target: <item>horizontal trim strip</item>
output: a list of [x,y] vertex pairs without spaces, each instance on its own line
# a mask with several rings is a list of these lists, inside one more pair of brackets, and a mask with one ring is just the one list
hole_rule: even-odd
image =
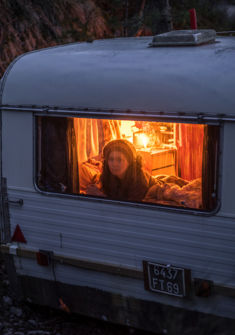
[[[119,267],[119,266],[106,263],[102,263],[89,261],[71,257],[67,257],[59,254],[53,254],[53,260],[61,264],[67,265],[79,268],[100,272],[108,273],[113,275],[117,275],[130,278],[144,280],[144,276],[143,271],[131,269],[132,268]],[[36,260],[36,253],[40,250],[21,248],[14,244],[2,244],[0,247],[0,253],[15,255],[13,256],[23,257]],[[225,296],[235,297],[235,287],[228,287],[213,283],[213,293]]]
[[46,106],[17,106],[1,105],[0,108],[6,111],[13,111],[32,112],[41,115],[41,114],[49,116],[51,115],[58,116],[62,116],[67,115],[72,116],[87,117],[110,118],[124,119],[131,120],[137,118],[140,120],[152,120],[157,119],[180,122],[185,121],[201,123],[209,122],[216,123],[222,121],[230,121],[235,122],[235,115],[227,115],[223,114],[219,115],[207,114],[203,114],[192,112],[182,112],[168,113],[163,111],[149,112],[130,110],[125,111],[121,110],[86,108],[61,108]]
[[[115,265],[96,262],[89,261],[71,257],[67,257],[62,255],[57,254],[53,254],[53,260],[61,264],[68,265],[80,268],[102,272],[108,273],[116,275],[138,279],[144,279],[142,271],[131,269],[129,268],[119,267]],[[12,245],[0,245],[0,251],[4,254],[14,254],[15,256],[28,258],[36,260],[36,254],[39,250],[32,249],[28,249],[16,247],[13,243]]]

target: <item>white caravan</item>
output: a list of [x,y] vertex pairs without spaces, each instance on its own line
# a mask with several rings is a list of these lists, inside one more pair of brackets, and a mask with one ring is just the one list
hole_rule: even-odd
[[[162,37],[121,38],[71,44],[27,53],[17,58],[8,68],[1,81],[1,251],[7,261],[12,283],[25,300],[110,321],[161,333],[181,334],[190,327],[192,318],[194,327],[190,334],[199,334],[201,329],[211,327],[223,327],[221,322],[225,320],[226,329],[231,335],[234,328],[235,306],[235,157],[235,36],[219,37],[207,43],[199,38],[204,33],[209,36],[214,32],[192,31],[167,34]],[[110,153],[106,160],[103,148],[112,141],[129,143],[136,163],[137,157],[142,160],[141,168],[152,183],[144,191],[141,197],[135,197],[142,185],[132,174],[124,179],[110,172]],[[110,181],[105,174],[105,164],[111,175]],[[132,163],[127,159],[128,170]],[[176,38],[183,37],[183,42]]]

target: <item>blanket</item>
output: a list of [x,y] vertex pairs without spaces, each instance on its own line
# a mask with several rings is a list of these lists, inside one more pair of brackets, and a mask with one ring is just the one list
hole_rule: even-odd
[[[176,176],[160,175],[154,177],[156,184],[150,187],[142,201],[145,202],[171,206],[178,206],[188,208],[195,208],[197,209],[202,208],[202,185],[201,178],[196,179],[191,181],[188,181]],[[93,159],[81,164],[79,171],[80,194],[91,194],[88,190],[92,190],[90,186],[95,184],[98,185],[99,183],[99,178],[102,168],[101,162]],[[99,193],[95,192],[93,195],[99,196]]]
[[188,181],[176,176],[155,176],[156,180],[164,182],[159,187],[159,183],[157,183],[150,188],[147,193],[143,201],[146,202],[161,204],[165,205],[178,206],[190,208],[198,208],[198,209],[202,207],[202,187],[201,178],[196,179],[191,181]]

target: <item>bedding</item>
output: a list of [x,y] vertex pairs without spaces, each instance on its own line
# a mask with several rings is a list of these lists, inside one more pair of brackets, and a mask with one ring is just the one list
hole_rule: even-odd
[[[202,185],[201,178],[196,179],[191,181],[188,181],[176,176],[159,175],[154,177],[156,184],[150,187],[143,200],[141,201],[145,202],[171,206],[177,206],[191,208],[196,208],[198,209],[202,207]],[[91,193],[86,190],[91,190],[90,186],[96,184],[96,188],[99,189],[101,186],[99,182],[99,177],[101,173],[102,169],[102,163],[99,161],[94,159],[90,159],[80,165],[79,170],[80,194],[91,194]],[[100,195],[98,194],[93,194],[91,195]]]
[[155,179],[164,183],[159,188],[159,184],[153,185],[148,191],[143,201],[148,202],[166,205],[186,207],[189,208],[202,208],[202,187],[201,178],[196,179],[191,181],[188,181],[176,176],[156,176]]

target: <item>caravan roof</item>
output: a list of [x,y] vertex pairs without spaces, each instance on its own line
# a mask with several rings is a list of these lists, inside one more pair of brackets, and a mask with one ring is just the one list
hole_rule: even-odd
[[12,63],[4,75],[2,91],[2,105],[19,106],[35,106],[68,107],[78,109],[92,108],[99,109],[128,110],[155,112],[161,111],[170,113],[183,112],[213,114],[223,114],[235,116],[235,37],[218,37],[216,43],[194,47],[195,46],[179,47],[163,47],[153,48],[149,47],[153,37],[136,38],[125,38],[98,40],[91,43],[78,43],[45,49],[25,54]]

